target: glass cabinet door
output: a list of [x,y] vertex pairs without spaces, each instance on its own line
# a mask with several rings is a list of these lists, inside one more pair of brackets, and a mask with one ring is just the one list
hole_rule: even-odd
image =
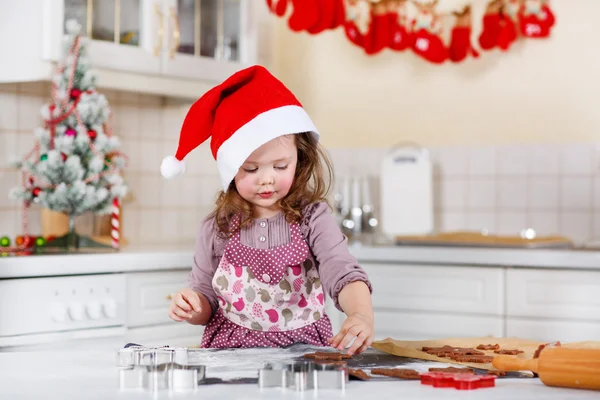
[[140,42],[141,10],[141,0],[64,0],[64,7],[65,21],[73,18],[77,20],[82,27],[82,33],[93,40],[109,42],[126,45],[139,46]]
[[240,41],[241,9],[240,0],[177,0],[170,10],[170,24],[172,24],[172,38],[170,42],[170,57],[174,58],[175,54],[183,54],[213,58],[217,60],[231,61],[235,62],[240,61],[239,52]]

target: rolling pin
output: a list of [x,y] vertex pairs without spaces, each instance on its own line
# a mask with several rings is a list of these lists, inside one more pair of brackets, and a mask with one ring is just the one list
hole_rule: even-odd
[[600,390],[600,349],[592,349],[553,347],[547,347],[542,350],[538,359],[520,359],[513,356],[505,355],[495,356],[492,363],[496,369],[506,371],[523,371],[528,370],[538,374],[541,381],[548,386],[585,389]]

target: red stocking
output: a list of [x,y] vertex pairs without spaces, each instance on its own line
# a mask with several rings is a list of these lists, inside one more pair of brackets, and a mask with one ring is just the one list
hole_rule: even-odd
[[387,10],[383,3],[379,3],[374,6],[372,13],[371,25],[363,46],[367,54],[376,54],[388,46],[390,35],[390,21],[387,14]]
[[546,4],[545,3],[542,7],[542,11],[543,15],[542,20],[545,21],[545,25],[546,24],[548,29],[549,29],[553,26],[554,26],[556,20],[555,17],[554,13],[551,11],[550,7]]
[[399,7],[403,7],[406,5],[402,3],[400,4],[393,4],[394,7],[390,9],[388,13],[389,25],[389,31],[390,37],[388,41],[388,47],[396,51],[402,51],[408,48],[411,44],[411,39],[410,34],[404,23],[405,18],[400,16],[399,11]]
[[285,13],[287,9],[288,1],[290,0],[266,0],[267,4],[268,7],[270,11],[280,17],[282,17]]
[[285,15],[287,9],[288,3],[289,0],[279,0],[276,5],[275,8],[275,13],[276,15],[281,17]]
[[500,26],[500,30],[498,38],[498,46],[504,51],[508,50],[512,44],[517,38],[517,30],[515,24],[512,19],[508,16],[502,16]]
[[[345,0],[344,2],[345,16],[344,23],[343,23],[346,36],[350,42],[360,47],[365,48],[365,44],[368,47],[372,47],[372,41],[369,33],[373,31],[370,28],[371,24],[370,20],[371,16],[370,6],[366,3],[360,3],[359,1]],[[358,27],[361,26],[362,30]]]
[[449,49],[449,58],[454,62],[459,62],[465,59],[468,55],[471,47],[470,40],[471,28],[467,26],[458,26],[453,28],[451,41]]
[[319,22],[319,7],[318,0],[291,0],[293,4],[293,12],[288,21],[289,28],[294,31],[301,31],[306,30],[318,24]]
[[500,16],[499,12],[494,14],[486,14],[483,19],[483,30],[480,36],[479,41],[481,48],[485,50],[489,50],[494,48],[497,44],[500,31]]
[[335,7],[334,12],[335,10],[335,16],[331,26],[330,29],[334,29],[338,27],[343,25],[345,20],[346,15],[345,14],[345,9],[343,0],[332,0],[334,3]]
[[426,29],[421,29],[414,34],[412,49],[416,54],[433,63],[443,63],[448,57],[448,51],[445,47],[440,37],[427,31]]
[[320,15],[319,22],[314,26],[309,28],[308,32],[312,34],[316,34],[328,29],[334,24],[335,14],[335,8],[336,6],[334,1],[328,0],[329,1],[318,2],[322,5],[316,10]]

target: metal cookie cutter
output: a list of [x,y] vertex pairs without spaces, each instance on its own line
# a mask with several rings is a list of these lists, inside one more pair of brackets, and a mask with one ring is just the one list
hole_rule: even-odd
[[120,389],[148,389],[155,391],[164,389],[175,390],[193,390],[197,388],[199,383],[205,379],[205,366],[190,361],[188,348],[151,347],[131,346],[118,351],[117,364],[119,368]]
[[299,363],[266,364],[264,368],[259,370],[259,388],[265,388],[280,387],[286,389],[291,389],[297,391],[301,391],[313,389],[345,389],[345,385],[349,378],[346,366],[333,365],[327,364],[317,364],[310,362],[297,362]]

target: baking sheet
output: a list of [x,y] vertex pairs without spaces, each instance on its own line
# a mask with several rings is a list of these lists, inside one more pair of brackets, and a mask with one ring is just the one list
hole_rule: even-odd
[[[202,364],[206,367],[206,378],[203,384],[254,384],[258,382],[258,370],[264,367],[265,363],[284,363],[305,361],[304,354],[319,351],[335,351],[331,349],[301,344],[297,344],[286,348],[217,349],[192,349],[189,356],[191,362]],[[346,360],[348,367],[369,371],[375,368],[402,368],[413,369],[419,372],[427,372],[431,366],[441,368],[450,366],[447,360],[437,361],[397,356],[374,348],[370,348],[362,354],[353,356],[351,360]],[[370,381],[386,381],[390,380],[405,381],[383,376],[372,376]],[[522,377],[520,373],[512,373],[506,377]],[[486,373],[483,369],[477,373]]]
[[[516,338],[498,338],[482,337],[480,338],[450,338],[434,340],[414,341],[401,341],[390,338],[372,343],[374,349],[401,357],[441,362],[484,370],[495,370],[491,363],[478,363],[458,362],[447,358],[443,358],[432,355],[422,351],[422,347],[440,347],[447,345],[455,347],[472,348],[476,349],[478,345],[485,344],[498,344],[501,349],[513,350],[515,349],[524,351],[514,357],[525,359],[531,359],[538,347],[547,342],[542,342]],[[581,348],[600,348],[600,342],[596,341],[581,342],[561,343],[562,347]],[[494,356],[497,354],[492,350],[479,350],[487,355]],[[532,373],[522,372],[529,376],[533,376]]]

